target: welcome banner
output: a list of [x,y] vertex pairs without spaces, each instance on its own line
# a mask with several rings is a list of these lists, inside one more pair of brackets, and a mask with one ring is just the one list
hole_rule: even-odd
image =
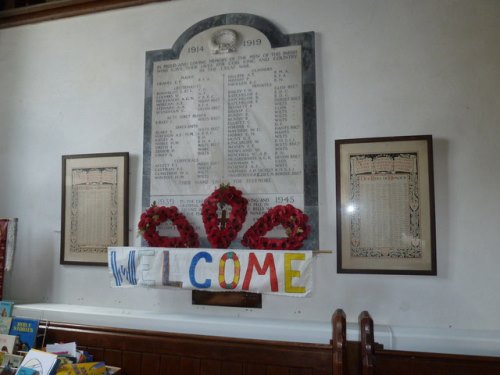
[[277,251],[257,250],[222,249],[191,249],[136,247],[108,247],[108,265],[111,278],[111,287],[181,288],[217,291],[243,291],[267,294],[283,295],[303,297],[310,293],[312,286],[312,251],[291,251],[281,250]]

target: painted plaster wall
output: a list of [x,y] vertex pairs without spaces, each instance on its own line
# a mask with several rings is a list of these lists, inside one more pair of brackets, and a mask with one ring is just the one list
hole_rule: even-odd
[[[168,314],[198,314],[214,317],[277,318],[327,322],[335,308],[343,307],[352,322],[366,308],[380,324],[402,326],[500,330],[496,313],[500,308],[500,169],[498,159],[500,137],[500,2],[493,0],[381,0],[253,0],[180,0],[0,30],[0,216],[19,217],[18,245],[13,271],[6,277],[6,297],[21,303],[45,302],[142,310]],[[263,296],[263,308],[254,310],[192,306],[190,291],[131,289],[110,289],[106,267],[59,266],[61,178],[61,155],[69,154],[128,151],[131,155],[130,192],[130,244],[140,244],[135,228],[141,209],[142,143],[145,51],[170,48],[184,30],[206,17],[229,12],[250,13],[266,17],[287,33],[313,31],[317,33],[317,91],[320,234],[321,249],[336,250],[334,139],[345,138],[426,134],[434,135],[434,152],[438,277],[363,275],[337,275],[335,254],[319,256],[316,261],[313,297],[302,299]]]

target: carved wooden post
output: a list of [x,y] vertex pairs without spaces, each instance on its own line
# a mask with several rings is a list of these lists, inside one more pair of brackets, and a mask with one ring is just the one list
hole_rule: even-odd
[[373,321],[370,315],[367,311],[364,311],[359,314],[358,320],[360,328],[361,342],[361,353],[362,371],[362,375],[374,375],[374,367],[373,363],[374,353],[374,338]]
[[342,309],[337,309],[334,313],[332,317],[333,334],[332,337],[333,363],[333,375],[348,375],[347,366],[347,353],[346,330],[346,315]]

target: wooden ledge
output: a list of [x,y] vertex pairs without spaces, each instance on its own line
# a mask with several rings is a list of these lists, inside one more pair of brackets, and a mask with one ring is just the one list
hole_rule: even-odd
[[114,9],[164,1],[170,0],[54,0],[48,2],[40,4],[4,10],[0,11],[0,28],[4,28],[45,21],[87,14]]

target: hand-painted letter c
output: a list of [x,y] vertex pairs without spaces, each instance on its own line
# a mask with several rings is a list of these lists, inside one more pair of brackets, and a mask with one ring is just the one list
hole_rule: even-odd
[[195,269],[197,265],[197,264],[201,258],[205,259],[207,263],[212,263],[212,256],[207,252],[198,252],[193,258],[191,262],[189,273],[190,281],[193,286],[197,288],[209,288],[211,285],[211,281],[210,279],[206,279],[203,283],[198,283],[195,278]]

